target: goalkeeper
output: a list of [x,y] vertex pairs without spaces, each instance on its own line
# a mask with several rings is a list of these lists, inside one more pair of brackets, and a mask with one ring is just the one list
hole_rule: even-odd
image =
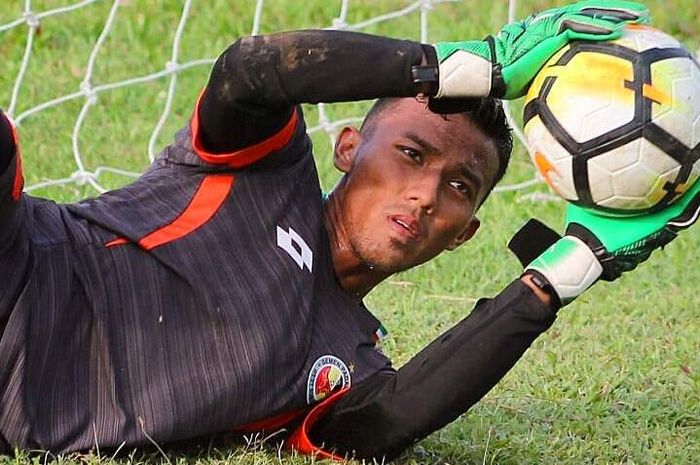
[[[8,118],[0,119],[0,452],[17,447],[63,452],[169,442],[227,431],[292,430],[288,443],[303,452],[391,459],[414,442],[450,422],[480,399],[516,362],[537,336],[553,324],[558,309],[601,277],[612,279],[644,258],[695,219],[697,187],[666,211],[644,218],[646,229],[623,219],[603,226],[595,216],[577,212],[567,235],[545,251],[530,245],[543,242],[531,228],[518,237],[518,253],[534,259],[524,273],[495,298],[481,300],[467,317],[396,371],[375,344],[382,327],[363,305],[362,298],[387,276],[424,262],[469,240],[480,225],[474,214],[505,171],[512,144],[499,99],[520,97],[539,67],[570,39],[602,40],[619,35],[624,23],[646,21],[647,11],[637,3],[600,0],[560,8],[505,27],[498,36],[479,41],[427,45],[347,32],[305,31],[241,39],[220,55],[189,123],[136,183],[81,203],[64,205],[23,195],[20,145]],[[345,174],[327,198],[322,196],[299,104],[379,98],[360,129],[343,128],[334,148],[334,165]]]

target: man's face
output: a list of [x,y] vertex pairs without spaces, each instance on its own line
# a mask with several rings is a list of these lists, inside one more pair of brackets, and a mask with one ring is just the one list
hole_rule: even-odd
[[396,101],[376,116],[372,129],[361,132],[346,127],[339,136],[335,152],[335,165],[347,175],[341,184],[343,202],[339,226],[353,251],[366,265],[387,273],[401,271],[429,260],[445,249],[454,249],[473,236],[479,224],[474,215],[477,207],[487,194],[498,169],[498,158],[494,142],[463,115],[443,116],[430,112],[424,102],[410,98]]

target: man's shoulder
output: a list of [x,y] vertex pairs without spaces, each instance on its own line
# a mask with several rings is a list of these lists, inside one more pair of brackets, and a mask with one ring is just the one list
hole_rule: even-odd
[[198,125],[194,116],[189,122],[176,133],[173,143],[164,149],[157,158],[173,163],[217,169],[246,170],[250,169],[258,171],[282,168],[303,160],[313,161],[311,142],[306,132],[306,127],[301,107],[297,107],[285,125],[266,139],[248,147],[243,147],[229,153],[210,153],[203,148],[198,140]]

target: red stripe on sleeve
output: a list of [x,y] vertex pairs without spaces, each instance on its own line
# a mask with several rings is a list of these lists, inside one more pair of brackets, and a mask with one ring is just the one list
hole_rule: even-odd
[[19,148],[16,153],[16,167],[14,181],[13,185],[12,196],[13,200],[17,201],[20,197],[24,187],[24,179],[22,169],[21,153],[20,153]]
[[199,137],[199,105],[204,94],[204,90],[199,96],[190,125],[192,137],[192,146],[195,152],[200,158],[208,163],[216,165],[227,165],[233,168],[242,168],[254,163],[263,158],[272,152],[280,149],[289,143],[297,127],[298,121],[298,113],[295,108],[289,120],[281,130],[267,139],[251,146],[243,149],[228,153],[213,154],[205,150],[202,146]]
[[328,410],[330,407],[347,393],[348,389],[344,389],[333,394],[316,405],[307,415],[299,426],[289,438],[287,442],[288,447],[297,451],[302,454],[315,455],[320,457],[337,461],[345,461],[345,458],[336,455],[330,452],[324,450],[312,443],[308,435],[309,431]]
[[24,181],[22,169],[22,163],[19,136],[14,123],[6,114],[5,116],[9,123],[11,128],[15,150],[15,173],[12,192],[12,199],[16,201],[20,198],[24,185]]
[[[234,183],[234,175],[208,175],[203,179],[189,204],[181,214],[170,223],[146,235],[138,241],[139,246],[145,250],[149,250],[184,237],[205,224],[213,217],[229,195]],[[127,238],[119,237],[105,243],[106,248],[122,245],[130,242]]]

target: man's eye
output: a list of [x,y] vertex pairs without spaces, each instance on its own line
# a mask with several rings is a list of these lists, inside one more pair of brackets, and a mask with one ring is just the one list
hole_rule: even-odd
[[416,150],[409,147],[401,147],[401,150],[406,156],[419,163],[422,162],[422,154]]
[[459,192],[467,196],[470,192],[470,187],[465,183],[461,181],[453,180],[455,181],[450,181],[450,186]]

